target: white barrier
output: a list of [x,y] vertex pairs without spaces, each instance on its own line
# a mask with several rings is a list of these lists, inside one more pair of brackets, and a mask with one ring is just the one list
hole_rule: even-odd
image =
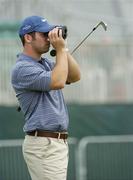
[[[108,155],[111,155],[111,151],[114,153],[111,160],[112,161],[108,160],[109,165],[112,169],[112,172],[115,170],[113,169],[116,165],[118,160],[119,161],[125,163],[127,162],[128,165],[122,169],[120,169],[121,172],[119,173],[123,173],[122,171],[125,171],[124,174],[124,175],[128,178],[126,179],[123,178],[125,180],[130,179],[132,179],[133,177],[131,177],[131,171],[129,170],[130,164],[128,157],[129,156],[133,154],[127,154],[133,151],[133,135],[118,135],[114,136],[91,136],[85,137],[81,139],[78,145],[78,149],[77,154],[79,164],[77,165],[79,166],[78,169],[79,169],[76,180],[93,180],[91,179],[100,180],[105,179],[116,180],[115,173],[114,175],[110,174],[110,177],[106,177],[109,175],[105,172],[104,174],[105,169],[102,169],[101,176],[98,177],[92,173],[91,177],[89,179],[88,174],[88,168],[89,168],[97,174],[97,170],[99,169],[95,169],[93,170],[91,167],[91,162],[87,161],[87,156],[92,156],[93,153],[92,150],[95,150],[95,154],[96,156],[96,151],[98,151],[100,157],[102,154],[100,147],[98,150],[95,149],[99,146],[95,146],[90,152],[90,154],[89,155],[87,149],[89,150],[92,146],[98,144],[104,147],[101,149],[105,151],[103,153],[107,151],[105,150],[108,150]],[[118,158],[116,154],[115,156],[115,151],[114,144],[117,145],[123,144],[128,145],[130,144],[131,142],[132,146],[127,148],[131,150],[129,151],[127,151],[124,147],[122,149],[117,147],[117,150],[119,150],[119,159]],[[104,153],[102,158],[101,156],[101,162],[99,162],[100,160],[95,157],[96,163],[99,163],[99,167],[100,169],[100,166],[106,167],[101,163],[105,163],[103,161],[105,160]],[[109,145],[109,149],[107,149],[108,144]],[[125,175],[126,171],[126,168],[127,170],[127,174]],[[122,177],[117,177],[120,179],[122,178]],[[87,169],[87,164],[89,164],[88,167]],[[120,155],[121,151],[122,153],[122,155]],[[120,167],[115,167],[119,169]],[[114,151],[113,149],[114,147]],[[123,156],[124,154],[124,158]],[[112,162],[112,166],[111,164]]]

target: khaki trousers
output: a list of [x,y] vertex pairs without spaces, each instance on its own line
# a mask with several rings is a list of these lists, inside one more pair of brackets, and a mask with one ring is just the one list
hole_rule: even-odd
[[29,171],[32,180],[66,180],[67,178],[68,155],[68,146],[67,142],[62,139],[51,138],[43,137],[39,137],[26,135],[25,138],[23,145],[23,155]]

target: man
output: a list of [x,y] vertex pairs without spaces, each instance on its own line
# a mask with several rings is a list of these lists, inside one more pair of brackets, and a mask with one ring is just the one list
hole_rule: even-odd
[[[24,131],[26,134],[25,139],[23,145],[23,152],[24,158],[27,164],[32,180],[66,180],[68,160],[68,150],[67,139],[68,135],[67,132],[69,120],[66,106],[61,89],[65,87],[65,84],[75,82],[80,79],[80,70],[78,65],[75,60],[70,54],[66,48],[66,43],[62,36],[62,30],[54,25],[50,25],[47,20],[41,17],[37,16],[30,16],[23,21],[21,26],[19,30],[19,35],[22,41],[23,45],[23,52],[19,55],[16,63],[12,71],[12,84],[19,102],[25,118]],[[41,55],[49,51],[50,46],[51,44],[56,51],[56,56],[55,63],[50,61],[46,58],[42,58]]]

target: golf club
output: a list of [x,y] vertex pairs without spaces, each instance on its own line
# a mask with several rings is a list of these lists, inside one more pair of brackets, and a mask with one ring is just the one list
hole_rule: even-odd
[[87,36],[75,47],[71,53],[72,55],[81,45],[93,32],[101,25],[106,32],[107,28],[107,24],[102,21],[98,23],[92,30],[88,35],[87,33]]

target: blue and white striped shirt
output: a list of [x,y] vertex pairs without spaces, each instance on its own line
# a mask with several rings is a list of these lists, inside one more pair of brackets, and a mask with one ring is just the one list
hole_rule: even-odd
[[50,90],[51,74],[52,70],[54,66],[54,62],[52,62],[47,59],[42,58],[42,64],[39,63],[34,59],[30,57],[23,54],[20,54],[15,65],[14,66],[12,72],[12,78],[11,76],[12,85],[16,93],[16,97],[17,97],[20,104],[20,106],[24,114],[25,120],[24,131],[26,132],[36,130],[40,130],[57,131],[61,132],[62,131],[67,131],[69,121],[67,108],[65,103],[64,100],[63,94],[61,90]]

